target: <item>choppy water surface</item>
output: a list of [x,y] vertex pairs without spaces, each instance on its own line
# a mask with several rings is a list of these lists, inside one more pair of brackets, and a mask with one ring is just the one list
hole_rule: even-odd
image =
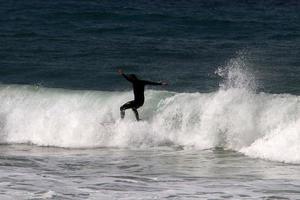
[[179,147],[140,149],[120,149],[110,148],[88,149],[69,149],[38,147],[23,145],[2,145],[0,157],[1,162],[0,173],[1,179],[0,199],[117,199],[239,199],[300,199],[299,189],[300,185],[299,165],[292,165],[249,158],[238,153],[222,149],[214,149],[202,151],[190,150],[183,150]]

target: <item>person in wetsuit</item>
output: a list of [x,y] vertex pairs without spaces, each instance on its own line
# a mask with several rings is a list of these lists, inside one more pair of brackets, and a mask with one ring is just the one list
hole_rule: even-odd
[[145,85],[167,85],[167,83],[165,82],[155,82],[143,80],[138,79],[135,74],[125,75],[122,69],[119,69],[118,72],[121,75],[130,82],[132,83],[133,87],[134,96],[134,100],[128,102],[121,106],[120,109],[121,118],[123,119],[125,116],[125,110],[131,108],[133,111],[135,115],[137,121],[139,121],[139,115],[137,109],[143,105],[144,103],[144,95]]

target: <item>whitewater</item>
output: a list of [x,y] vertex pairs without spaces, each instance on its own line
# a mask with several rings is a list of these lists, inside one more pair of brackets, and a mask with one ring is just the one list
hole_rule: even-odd
[[146,99],[145,105],[140,109],[141,122],[135,122],[133,113],[128,109],[124,120],[120,120],[119,106],[132,99],[132,91],[115,92],[101,91],[91,91],[45,88],[37,86],[21,85],[0,85],[0,144],[31,144],[41,146],[48,146],[70,148],[90,148],[107,147],[130,148],[146,148],[166,146],[178,147],[184,149],[196,149],[200,151],[208,149],[219,148],[236,151],[251,157],[290,163],[300,163],[300,96],[288,94],[270,94],[262,92],[256,92],[255,87],[256,82],[254,76],[240,64],[238,60],[231,60],[227,67],[221,68],[215,72],[223,78],[218,91],[207,93],[180,93],[167,91],[149,90],[145,93]]

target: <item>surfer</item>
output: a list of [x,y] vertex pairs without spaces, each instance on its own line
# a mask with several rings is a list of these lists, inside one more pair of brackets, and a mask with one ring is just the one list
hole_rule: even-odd
[[131,108],[133,111],[135,115],[137,121],[139,121],[139,115],[137,109],[143,105],[144,103],[144,95],[145,85],[167,85],[167,83],[165,82],[155,82],[143,80],[138,79],[136,75],[134,74],[130,74],[128,75],[124,74],[123,70],[119,68],[118,73],[121,75],[130,82],[132,83],[133,87],[134,96],[134,100],[128,102],[121,106],[120,109],[121,118],[123,119],[125,115],[125,110]]

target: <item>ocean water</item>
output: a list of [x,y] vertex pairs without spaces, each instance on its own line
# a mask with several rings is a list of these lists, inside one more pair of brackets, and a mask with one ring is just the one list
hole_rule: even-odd
[[[300,199],[300,57],[300,2],[295,0],[242,1],[211,0],[207,1],[82,1],[78,0],[42,1],[29,0],[25,1],[0,1],[0,10],[0,199]],[[127,73],[135,73],[139,78],[156,81],[165,80],[170,84],[164,87],[147,87],[145,105],[139,110],[142,121],[136,122],[132,111],[127,111],[125,119],[120,121],[119,107],[133,98],[130,84],[116,73],[119,67]]]

